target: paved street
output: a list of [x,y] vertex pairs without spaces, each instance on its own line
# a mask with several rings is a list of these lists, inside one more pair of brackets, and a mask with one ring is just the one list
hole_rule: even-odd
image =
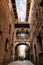
[[16,61],[14,62],[13,62],[7,65],[34,65],[32,62],[28,61]]

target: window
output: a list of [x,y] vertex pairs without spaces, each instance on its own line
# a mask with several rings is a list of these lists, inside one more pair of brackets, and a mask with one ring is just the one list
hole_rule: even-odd
[[0,31],[0,40],[2,36],[2,31]]
[[24,31],[26,30],[22,29],[21,30],[17,30],[16,35],[17,38],[20,39],[28,39],[30,34],[28,30]]
[[9,35],[11,31],[11,24],[9,24]]
[[14,0],[16,1],[16,5],[18,16],[19,22],[25,22],[26,14],[26,0]]
[[8,50],[7,48],[9,40],[8,41],[8,37],[7,39],[6,37],[5,48],[6,53]]
[[38,43],[39,41],[41,48],[41,52],[42,50],[42,40],[41,33],[39,31],[37,38]]
[[16,34],[19,38],[24,38],[25,36],[25,31],[23,30],[18,30]]

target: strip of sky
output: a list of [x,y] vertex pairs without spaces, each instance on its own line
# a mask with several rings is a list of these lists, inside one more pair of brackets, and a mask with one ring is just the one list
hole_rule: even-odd
[[26,17],[26,0],[14,0],[16,1],[16,5],[18,16],[18,18],[20,22],[24,22]]

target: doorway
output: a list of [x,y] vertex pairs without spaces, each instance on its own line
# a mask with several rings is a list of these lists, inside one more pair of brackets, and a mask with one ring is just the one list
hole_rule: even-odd
[[24,43],[20,43],[16,45],[15,50],[15,60],[23,60],[21,61],[25,60],[29,60],[29,55],[30,57],[29,53],[30,55],[30,49],[28,44]]

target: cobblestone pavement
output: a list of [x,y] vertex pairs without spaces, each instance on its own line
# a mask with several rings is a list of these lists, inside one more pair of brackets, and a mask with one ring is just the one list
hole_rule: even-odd
[[7,65],[34,65],[32,62],[28,61],[16,61],[14,62],[13,62]]

